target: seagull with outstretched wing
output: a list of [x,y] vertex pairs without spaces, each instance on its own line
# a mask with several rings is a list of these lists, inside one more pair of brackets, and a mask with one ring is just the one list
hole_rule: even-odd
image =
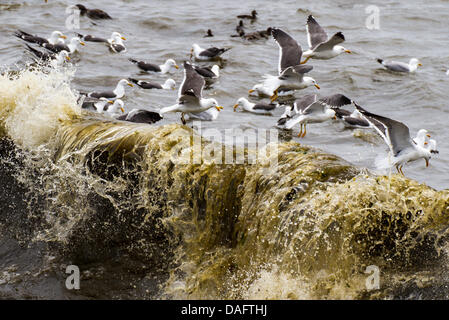
[[352,52],[340,45],[345,39],[344,35],[340,32],[335,33],[330,39],[324,29],[321,27],[312,15],[308,16],[306,27],[309,49],[302,54],[306,59],[301,63],[303,64],[307,62],[310,58],[319,59],[325,59],[325,60],[333,58],[345,52],[350,53]]
[[351,104],[351,100],[342,94],[336,94],[319,99],[318,99],[317,95],[307,95],[295,101],[293,105],[293,108],[295,115],[286,120],[284,127],[286,129],[290,129],[297,124],[301,124],[301,129],[298,136],[302,138],[306,136],[306,127],[307,123],[321,123],[336,117],[336,109],[337,109],[345,105]]
[[419,130],[415,139],[411,138],[409,129],[404,123],[385,117],[368,112],[356,103],[354,102],[356,108],[365,120],[369,122],[370,124],[384,140],[389,147],[392,157],[388,157],[388,162],[386,167],[390,167],[395,166],[398,172],[404,175],[402,169],[403,165],[409,162],[424,158],[426,162],[426,167],[428,166],[431,155],[436,147],[436,142],[425,148],[425,136],[430,137],[425,129]]
[[184,118],[185,113],[193,114],[205,111],[211,108],[215,108],[219,111],[224,107],[219,106],[217,101],[212,98],[203,98],[202,93],[205,83],[204,78],[195,71],[194,67],[188,62],[184,62],[184,78],[182,83],[178,92],[178,99],[177,104],[171,106],[165,107],[160,110],[160,114],[171,112],[180,112],[182,123],[185,124],[186,122]]
[[257,91],[259,95],[270,95],[272,103],[278,96],[278,90],[282,89],[286,91],[303,89],[313,85],[318,89],[321,89],[313,78],[305,76],[304,75],[312,70],[313,66],[302,66],[301,64],[302,50],[297,41],[285,32],[277,28],[272,28],[272,35],[279,47],[278,76],[266,75],[262,84],[255,85],[249,92],[250,93]]

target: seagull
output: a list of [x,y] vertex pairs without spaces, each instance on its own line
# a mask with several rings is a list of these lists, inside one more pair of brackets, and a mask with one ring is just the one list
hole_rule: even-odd
[[151,111],[149,111],[141,109],[133,109],[128,113],[115,118],[118,120],[125,121],[136,123],[143,123],[152,124],[161,120],[162,118],[159,113]]
[[104,11],[100,9],[87,9],[84,5],[80,4],[78,4],[71,7],[80,10],[80,14],[81,16],[88,15],[86,16],[92,19],[112,19],[112,17]]
[[128,60],[133,63],[137,65],[141,70],[148,72],[160,73],[164,74],[168,72],[172,72],[173,68],[178,69],[179,69],[179,67],[173,59],[168,59],[163,65],[159,65],[143,62],[145,61],[138,61],[134,59],[129,58]]
[[103,109],[101,113],[103,113],[115,118],[119,115],[118,111],[119,109],[122,113],[126,112],[124,110],[124,104],[122,100],[120,99],[115,99],[117,100],[113,101],[112,105],[108,106],[107,107]]
[[81,104],[81,108],[84,109],[99,112],[97,113],[101,113],[103,112],[105,107],[108,103],[113,104],[114,102],[106,98],[100,97],[102,98],[96,99],[98,98],[88,98],[84,96]]
[[111,37],[111,38],[106,41],[108,41],[110,50],[116,53],[125,53],[127,50],[125,46],[124,45],[123,40],[126,40],[126,38],[122,37],[119,33],[115,32],[114,32]]
[[317,89],[321,89],[313,78],[304,76],[304,74],[312,70],[312,66],[300,66],[302,51],[301,46],[289,35],[280,29],[274,28],[272,30],[272,34],[279,47],[279,61],[278,70],[279,76],[266,75],[263,83],[255,86],[248,92],[251,93],[256,91],[260,94],[271,96],[271,100],[272,102],[278,98],[278,89],[296,90],[305,88],[309,86],[314,85]]
[[277,104],[253,103],[247,100],[247,99],[243,97],[238,99],[237,103],[233,106],[234,110],[234,112],[240,107],[245,111],[257,114],[267,114],[271,115],[273,110],[278,106]]
[[54,67],[59,66],[61,66],[64,62],[65,61],[70,61],[69,53],[68,52],[64,50],[56,54],[57,53],[52,53],[42,52],[33,48],[27,44],[26,45],[29,51],[41,61],[46,63],[50,62]]
[[197,44],[196,43],[192,45],[192,47],[190,56],[191,58],[193,54],[197,60],[210,60],[219,58],[223,53],[231,49],[229,48],[223,48],[211,47],[207,49],[202,48]]
[[418,59],[415,58],[411,58],[408,64],[407,63],[392,61],[385,61],[381,59],[377,59],[377,61],[381,64],[387,69],[391,71],[399,72],[412,73],[416,71],[418,67],[418,66],[422,66],[422,65]]
[[121,35],[121,34],[117,32],[114,32],[110,35],[112,36],[108,39],[94,36],[90,35],[84,35],[77,33],[78,37],[79,37],[84,41],[88,42],[92,42],[111,43],[119,38],[122,40],[126,40],[126,38]]
[[176,82],[172,79],[167,79],[164,84],[160,84],[155,82],[150,82],[139,80],[132,78],[128,78],[129,81],[135,84],[144,89],[157,89],[174,90],[176,85]]
[[71,54],[75,53],[78,49],[78,44],[80,44],[83,46],[86,44],[78,37],[74,37],[70,40],[69,44],[66,45],[62,39],[59,39],[59,42],[55,44],[45,43],[41,45],[43,47],[50,51],[57,53],[63,51],[63,50],[67,51]]
[[219,106],[216,100],[211,98],[207,99],[202,97],[202,92],[206,81],[196,72],[191,64],[187,62],[184,62],[184,78],[178,93],[178,97],[177,104],[171,106],[165,107],[160,110],[161,115],[168,112],[181,112],[181,119],[183,124],[185,124],[184,113],[199,113],[207,110],[211,108],[215,108],[219,111],[224,107]]
[[41,45],[45,43],[56,44],[58,40],[59,39],[61,38],[64,39],[68,38],[59,31],[53,31],[49,38],[48,39],[30,34],[20,30],[19,30],[13,34],[15,35],[15,36],[27,42],[31,43],[35,43]]
[[378,166],[386,168],[395,166],[398,172],[404,175],[402,169],[403,165],[409,162],[424,158],[426,162],[426,166],[427,168],[432,154],[430,145],[428,148],[424,147],[424,142],[425,136],[430,137],[425,129],[421,129],[418,133],[414,140],[411,138],[409,128],[404,124],[395,120],[368,112],[356,103],[354,103],[356,109],[360,112],[364,119],[370,123],[370,124],[384,140],[390,149],[390,156]]
[[113,91],[93,92],[88,93],[87,95],[88,97],[99,98],[103,97],[106,98],[111,99],[113,100],[122,98],[125,94],[125,90],[124,86],[127,85],[133,87],[133,83],[132,85],[127,79],[121,79],[118,83],[116,87]]
[[197,72],[202,76],[205,78],[211,79],[215,79],[219,77],[219,71],[220,69],[218,65],[214,65],[211,67],[202,67],[196,66],[194,65],[193,67],[195,70]]
[[303,64],[307,62],[310,58],[319,59],[330,59],[339,55],[344,52],[351,53],[351,51],[339,45],[341,43],[345,41],[344,35],[340,32],[335,33],[329,40],[327,34],[324,30],[317,22],[312,15],[309,15],[306,26],[309,49],[302,54],[306,59],[301,63]]
[[256,10],[252,10],[251,15],[238,15],[237,18],[242,19],[249,19],[253,20],[257,19],[257,12]]
[[302,138],[306,136],[306,123],[321,123],[336,117],[335,109],[345,105],[351,104],[351,100],[342,94],[336,94],[320,99],[318,99],[316,95],[307,95],[302,98],[295,101],[294,104],[294,110],[296,114],[285,122],[285,128],[290,129],[297,124],[301,124],[301,129],[298,136]]

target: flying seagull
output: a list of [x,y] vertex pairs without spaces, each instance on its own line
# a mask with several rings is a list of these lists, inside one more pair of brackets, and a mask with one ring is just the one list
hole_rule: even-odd
[[340,44],[345,41],[344,35],[340,32],[336,33],[329,39],[327,34],[323,28],[319,25],[312,15],[309,15],[306,26],[309,49],[302,54],[306,59],[301,63],[303,64],[307,62],[310,58],[319,59],[330,59],[339,55],[344,52],[351,53],[351,51],[338,44]]
[[370,123],[370,124],[384,140],[390,149],[392,158],[388,157],[382,166],[389,167],[395,166],[398,172],[404,175],[402,169],[403,165],[409,162],[424,158],[426,162],[426,168],[429,164],[429,161],[433,152],[431,148],[434,147],[436,148],[436,144],[426,148],[424,145],[425,136],[430,137],[425,129],[419,130],[415,139],[411,138],[409,128],[401,122],[385,117],[368,112],[360,106],[354,102],[356,109],[360,112],[364,119]]
[[272,102],[278,98],[278,89],[289,90],[299,90],[314,85],[318,90],[320,88],[314,79],[310,77],[304,76],[304,74],[309,72],[314,68],[311,66],[302,66],[301,63],[302,50],[298,42],[285,32],[280,29],[272,28],[272,34],[279,47],[279,51],[278,76],[266,75],[263,83],[255,86],[249,91],[249,94],[257,90],[259,94],[270,95]]

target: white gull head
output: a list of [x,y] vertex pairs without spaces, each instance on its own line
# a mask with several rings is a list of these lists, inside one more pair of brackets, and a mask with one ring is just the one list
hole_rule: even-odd
[[162,86],[163,89],[169,90],[173,90],[175,89],[176,83],[173,79],[167,79],[163,85]]
[[166,73],[169,72],[169,73],[173,72],[177,69],[179,69],[178,65],[176,64],[175,60],[171,59],[167,59],[164,64],[160,66],[161,70],[162,73]]

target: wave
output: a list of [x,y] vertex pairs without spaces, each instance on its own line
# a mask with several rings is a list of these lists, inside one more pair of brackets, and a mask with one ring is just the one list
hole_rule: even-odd
[[[277,142],[278,156],[276,166],[266,162],[251,164],[217,164],[206,160],[204,153],[199,162],[178,160],[197,157],[192,141],[199,138],[203,147],[199,152],[207,153],[218,144],[199,137],[193,129],[176,124],[160,126],[140,125],[112,120],[82,110],[76,105],[77,93],[71,87],[72,70],[56,70],[45,72],[35,69],[26,69],[15,74],[6,72],[0,78],[0,117],[2,193],[0,227],[6,235],[28,245],[39,244],[34,254],[47,257],[44,261],[32,258],[21,263],[28,269],[43,275],[53,272],[59,280],[63,277],[62,266],[75,263],[83,271],[81,279],[82,287],[77,295],[90,298],[133,298],[169,299],[178,298],[221,299],[332,299],[444,297],[447,239],[449,191],[437,191],[425,185],[398,175],[377,176],[338,157],[294,142]],[[380,271],[380,289],[367,288],[367,268],[374,264]],[[0,284],[0,296],[17,297],[32,295],[25,287],[14,293],[2,291]],[[33,283],[32,275],[19,274],[22,283]],[[234,153],[248,155],[255,150],[235,148]]]

